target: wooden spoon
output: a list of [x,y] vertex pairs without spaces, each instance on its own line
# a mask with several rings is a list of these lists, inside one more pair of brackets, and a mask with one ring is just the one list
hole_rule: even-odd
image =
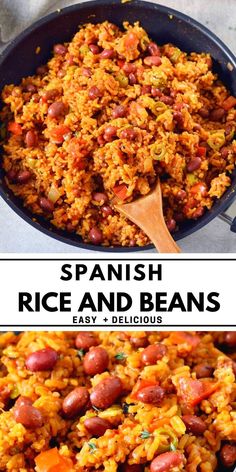
[[162,199],[161,186],[158,178],[156,185],[152,191],[147,195],[127,204],[115,205],[115,208],[138,226],[145,232],[160,253],[177,253],[181,252],[180,249],[172,237],[167,227],[163,216]]

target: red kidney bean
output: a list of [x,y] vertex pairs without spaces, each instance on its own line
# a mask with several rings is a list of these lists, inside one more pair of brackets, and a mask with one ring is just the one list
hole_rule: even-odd
[[127,463],[125,463],[122,468],[122,472],[142,472],[144,469],[142,465],[138,464],[133,464],[131,465]]
[[37,92],[37,88],[36,86],[32,84],[28,84],[27,86],[26,84],[25,90],[28,92],[33,93]]
[[208,108],[205,106],[203,106],[198,112],[201,117],[204,118],[208,118],[210,113]]
[[226,332],[225,337],[225,342],[228,346],[234,348],[232,347],[236,347],[236,332],[234,331],[228,331],[230,332]]
[[83,410],[87,404],[89,400],[89,395],[88,390],[84,387],[77,387],[71,391],[64,399],[62,405],[62,409],[65,417],[69,419],[70,418],[74,418],[80,414]]
[[196,365],[195,365],[193,369],[193,370],[196,374],[196,376],[198,379],[203,378],[212,377],[214,370],[214,368],[208,364],[204,363],[200,363]]
[[111,406],[118,398],[122,394],[123,388],[122,383],[119,377],[113,376],[106,378],[100,382],[93,388],[90,398],[92,405],[100,409],[105,409]]
[[85,420],[84,425],[89,433],[94,437],[99,437],[104,435],[106,430],[112,428],[112,426],[110,422],[97,416],[98,417],[92,417]]
[[89,47],[90,51],[95,55],[99,54],[100,50],[100,48],[95,44],[90,44]]
[[189,432],[197,436],[200,435],[201,435],[205,432],[207,428],[205,422],[200,418],[194,415],[185,415],[181,417],[187,429],[187,432]]
[[48,66],[46,65],[42,65],[44,66],[39,66],[36,70],[36,74],[41,76],[47,74],[48,70]]
[[131,337],[130,340],[130,344],[131,342],[132,346],[136,348],[136,349],[140,348],[144,347],[143,348],[147,346],[149,342],[147,337]]
[[56,44],[53,49],[55,54],[61,55],[65,55],[68,49],[65,45],[61,44]]
[[16,182],[18,173],[17,172],[16,170],[12,169],[8,171],[6,175],[9,181],[12,182]]
[[184,124],[184,119],[183,115],[181,111],[175,111],[173,114],[173,118],[177,125],[181,128],[183,128]]
[[236,461],[236,445],[225,444],[221,449],[220,453],[220,457],[222,464],[226,467],[231,467],[235,465]]
[[229,123],[227,125],[226,123],[225,130],[225,135],[228,136],[230,135],[233,129],[233,125]]
[[143,85],[141,89],[141,94],[143,95],[152,93],[151,92],[151,87],[152,89],[151,85]]
[[160,54],[160,49],[157,45],[156,43],[152,42],[150,42],[148,46],[148,52],[149,52],[151,56],[160,56],[161,52]]
[[130,73],[129,76],[128,75],[130,85],[133,85],[137,83],[137,79],[135,74],[134,73]]
[[103,205],[101,208],[102,214],[104,218],[108,218],[108,217],[113,215],[113,211],[111,207],[108,205]]
[[136,129],[135,131],[134,129],[130,127],[131,128],[127,128],[121,131],[120,136],[121,139],[126,139],[131,141],[135,139],[137,135]]
[[32,405],[32,402],[30,398],[25,396],[19,396],[16,401],[14,405],[14,409],[15,407],[20,408],[22,406],[28,405]]
[[97,98],[101,98],[103,95],[103,94],[99,89],[98,87],[94,86],[90,88],[88,92],[88,97],[93,100]]
[[173,232],[176,228],[176,222],[173,218],[168,220],[167,219],[166,225],[169,231],[169,232]]
[[39,201],[39,204],[42,210],[47,213],[52,213],[54,210],[54,205],[52,201],[44,197],[41,197]]
[[185,191],[182,189],[181,189],[177,192],[176,197],[177,199],[181,201],[185,199],[187,195],[186,191]]
[[108,196],[104,193],[100,192],[96,192],[92,195],[92,199],[95,201],[100,202],[104,202],[104,203],[108,201]]
[[193,218],[198,218],[203,215],[204,211],[204,208],[201,206],[200,206],[193,212],[192,217]]
[[86,77],[91,77],[92,75],[92,70],[90,68],[86,67],[85,66],[82,70],[82,75]]
[[65,114],[66,112],[66,108],[63,102],[59,101],[51,104],[48,109],[48,116],[50,116],[50,118],[57,118]]
[[141,360],[144,365],[152,365],[156,364],[158,360],[162,359],[166,354],[167,353],[167,349],[165,345],[160,343],[155,343],[157,344],[152,344],[150,345],[142,351],[141,356]]
[[25,364],[27,369],[32,372],[45,371],[52,371],[58,359],[58,355],[56,351],[54,349],[47,347],[47,348],[36,351],[28,355],[26,359]]
[[107,369],[109,362],[109,357],[107,352],[104,348],[100,347],[92,347],[86,354],[83,361],[83,365],[85,373],[92,376],[103,372]]
[[227,159],[227,158],[229,154],[229,148],[225,146],[221,148],[220,152],[221,156],[223,159]]
[[41,427],[43,424],[43,417],[41,413],[38,409],[33,406],[29,404],[22,404],[21,406],[15,407],[13,412],[14,418],[17,423],[21,423],[24,426],[29,429],[35,429]]
[[51,90],[47,90],[43,92],[41,97],[43,102],[45,103],[50,100],[54,99],[58,93],[58,90],[56,89],[49,89]]
[[160,89],[156,87],[152,86],[151,89],[151,93],[154,98],[157,97],[159,97],[159,99],[162,95],[162,93]]
[[114,50],[112,49],[104,49],[100,54],[100,59],[109,59],[114,57]]
[[36,132],[34,130],[30,130],[26,133],[25,140],[26,145],[28,148],[37,146],[38,141],[38,137]]
[[125,116],[127,112],[127,108],[126,107],[122,105],[119,105],[115,107],[112,113],[113,118],[120,118]]
[[202,162],[200,157],[196,156],[192,158],[191,159],[187,165],[187,170],[188,172],[192,172],[200,168],[201,164],[201,162]]
[[125,63],[122,68],[125,73],[126,74],[128,75],[132,73],[135,74],[137,70],[137,68],[135,64],[129,63]]
[[102,243],[103,239],[103,235],[100,229],[96,227],[93,227],[89,232],[89,238],[92,243],[96,245],[98,245]]
[[145,57],[143,61],[145,65],[150,66],[157,66],[161,65],[162,61],[160,57],[158,56],[149,56]]
[[30,171],[26,170],[22,171],[20,171],[17,175],[17,183],[22,184],[24,184],[28,182],[32,175]]
[[103,138],[104,136],[105,141],[110,142],[115,138],[117,132],[117,128],[114,126],[110,125],[106,127],[104,133]]
[[172,97],[164,95],[163,95],[160,97],[160,101],[167,105],[172,105],[174,103],[174,99]]
[[165,390],[161,387],[157,385],[155,386],[149,386],[142,388],[144,389],[139,390],[136,396],[137,400],[142,402],[143,403],[151,404],[160,405],[165,395]]
[[178,467],[183,461],[183,454],[179,451],[175,451],[171,452],[166,452],[157,456],[151,463],[150,468],[150,472],[168,472],[174,467]]
[[219,108],[212,110],[210,114],[210,119],[213,121],[221,121],[224,117],[226,113],[224,109],[222,108]]
[[233,372],[236,378],[236,362],[233,362],[232,369],[233,367]]
[[92,332],[84,331],[79,333],[78,333],[75,340],[75,345],[77,349],[82,349],[86,351],[90,349],[89,348],[97,345],[98,343],[93,333]]

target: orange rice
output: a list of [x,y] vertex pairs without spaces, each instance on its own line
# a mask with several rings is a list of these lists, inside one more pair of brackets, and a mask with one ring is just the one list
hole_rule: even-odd
[[235,166],[236,143],[234,139],[236,116],[235,106],[236,102],[212,70],[212,61],[209,54],[185,53],[172,44],[167,44],[161,47],[152,42],[147,33],[138,23],[131,25],[124,22],[124,31],[107,22],[100,24],[87,24],[78,31],[70,43],[55,46],[53,55],[46,65],[38,68],[34,76],[23,78],[19,85],[7,85],[2,92],[3,108],[1,113],[3,142],[2,165],[6,172],[6,181],[10,188],[35,215],[42,215],[58,228],[80,235],[84,241],[107,246],[145,246],[149,241],[145,234],[114,209],[114,203],[128,202],[149,192],[157,176],[161,178],[165,219],[169,230],[174,232],[184,220],[198,218],[213,205],[215,200],[221,197],[231,183],[230,175]]

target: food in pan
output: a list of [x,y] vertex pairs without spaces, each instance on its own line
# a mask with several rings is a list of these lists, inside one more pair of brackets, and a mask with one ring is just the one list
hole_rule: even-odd
[[124,22],[124,31],[107,21],[98,25],[88,24],[80,29],[70,43],[54,45],[53,56],[48,63],[38,68],[34,76],[23,78],[19,85],[6,85],[2,93],[3,106],[1,114],[4,153],[2,163],[6,173],[6,181],[11,189],[35,215],[42,215],[58,228],[80,235],[85,242],[107,246],[144,246],[149,242],[147,236],[137,227],[118,213],[114,207],[115,203],[129,202],[149,192],[157,177],[161,178],[165,219],[169,230],[174,232],[184,220],[200,218],[226,190],[231,184],[230,175],[235,166],[236,143],[234,139],[236,116],[236,98],[231,95],[212,70],[212,60],[209,54],[185,53],[173,44],[158,45],[149,38],[147,32],[137,23],[133,25]]
[[15,472],[93,472],[97,471],[112,472],[206,472],[228,470],[236,464],[236,357],[236,333],[139,332],[79,332],[75,333],[51,332],[5,333],[0,336],[1,363],[0,368],[0,470]]

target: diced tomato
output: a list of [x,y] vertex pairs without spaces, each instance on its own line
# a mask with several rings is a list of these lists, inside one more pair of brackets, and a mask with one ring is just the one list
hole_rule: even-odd
[[223,103],[222,105],[224,109],[225,110],[227,111],[231,109],[231,108],[236,106],[236,97],[232,96],[229,96]]
[[189,378],[179,378],[177,390],[178,394],[183,402],[193,407],[199,403],[203,400],[209,397],[217,388],[217,384],[212,382],[205,382],[200,380],[196,380]]
[[199,194],[204,197],[205,196],[207,195],[207,187],[205,183],[203,182],[199,182],[192,186],[190,190],[191,194],[195,195]]
[[185,343],[189,344],[192,348],[196,348],[200,341],[200,340],[199,336],[184,332],[176,332],[178,331],[171,333],[170,338],[169,336],[170,341],[174,344],[181,344]]
[[73,464],[71,460],[60,455],[57,449],[58,448],[54,448],[47,451],[43,452],[41,452],[35,459],[36,467],[36,471],[39,472],[74,472],[74,469]]
[[145,379],[139,379],[135,385],[131,394],[131,398],[136,400],[138,392],[147,387],[159,385],[158,384],[157,382]]
[[66,135],[70,133],[70,128],[65,125],[59,125],[52,130],[50,134],[52,139],[56,144],[60,144],[63,143],[64,140]]
[[206,147],[202,146],[198,146],[197,151],[197,153],[196,153],[198,157],[206,157]]
[[117,197],[121,200],[125,200],[127,197],[127,188],[126,184],[122,184],[115,186],[113,189],[114,192]]
[[125,62],[125,60],[118,59],[117,61],[117,65],[121,68],[124,66]]
[[8,125],[8,131],[9,131],[13,134],[17,136],[23,135],[22,134],[22,128],[20,124],[16,122],[9,122]]
[[139,40],[136,34],[132,32],[128,32],[125,39],[125,45],[127,49],[131,49],[132,50],[137,48],[139,43]]

